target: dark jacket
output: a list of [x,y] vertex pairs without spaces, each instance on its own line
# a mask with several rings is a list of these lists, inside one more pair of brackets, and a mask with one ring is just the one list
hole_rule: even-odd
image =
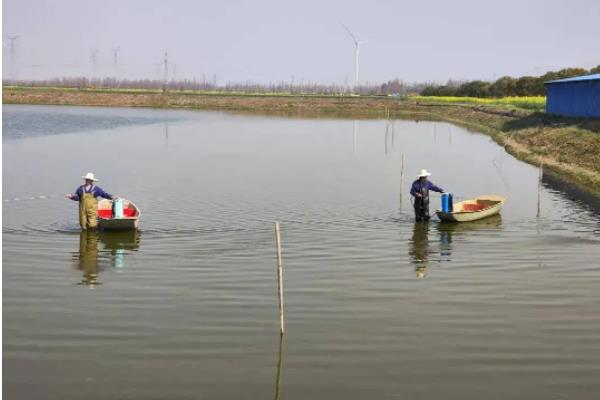
[[410,194],[416,197],[416,193],[421,193],[428,197],[430,190],[437,192],[441,192],[445,191],[428,180],[422,185],[420,179],[416,179],[413,183],[411,187]]

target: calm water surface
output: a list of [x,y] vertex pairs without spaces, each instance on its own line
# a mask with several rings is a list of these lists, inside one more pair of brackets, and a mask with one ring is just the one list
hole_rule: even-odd
[[[538,170],[511,157],[487,137],[444,123],[397,121],[305,120],[179,111],[62,107],[3,106],[3,391],[7,398],[48,399],[267,399],[368,399],[597,399],[600,391],[600,215],[548,187],[542,188],[542,218],[536,218]],[[431,180],[462,199],[492,192],[509,197],[501,216],[465,225],[414,224],[408,191],[411,180],[422,167],[434,173]],[[135,201],[142,210],[141,232],[125,234],[79,234],[76,204],[61,197],[78,187],[82,173],[95,171],[104,190]],[[282,225],[287,333],[283,344],[279,342],[276,291],[273,224],[278,219]],[[404,183],[400,178],[402,154],[405,159]]]

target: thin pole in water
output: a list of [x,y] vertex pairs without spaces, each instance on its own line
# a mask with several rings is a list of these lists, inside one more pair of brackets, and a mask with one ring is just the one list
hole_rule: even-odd
[[280,334],[284,335],[284,320],[283,297],[283,287],[282,264],[281,250],[280,227],[279,222],[275,222],[275,239],[276,243],[277,263],[278,294],[279,305],[280,327]]
[[400,205],[402,205],[403,184],[404,169],[405,159],[404,153],[402,153],[401,158],[401,162],[400,181]]
[[389,125],[389,121],[386,125],[385,135],[384,139],[385,141],[385,145],[384,147],[386,156],[388,153],[388,139]]
[[537,217],[539,218],[541,214],[541,195],[542,187],[543,167],[543,161],[542,161],[539,168],[538,185],[538,190],[537,211]]

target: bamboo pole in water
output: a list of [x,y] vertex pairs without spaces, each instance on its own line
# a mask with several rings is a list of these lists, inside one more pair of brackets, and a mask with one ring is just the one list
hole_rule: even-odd
[[284,332],[284,320],[283,297],[283,287],[282,264],[281,250],[280,227],[279,222],[275,222],[275,239],[276,243],[277,263],[278,294],[279,306],[280,328],[280,332],[283,336]]
[[284,335],[280,333],[279,340],[279,350],[277,368],[276,377],[275,396],[275,400],[280,400],[280,396],[281,390],[280,391],[281,382],[282,370],[282,366],[284,346]]
[[539,218],[541,214],[541,194],[542,188],[543,168],[543,161],[540,165],[539,169],[538,184],[538,189],[537,210],[537,217]]

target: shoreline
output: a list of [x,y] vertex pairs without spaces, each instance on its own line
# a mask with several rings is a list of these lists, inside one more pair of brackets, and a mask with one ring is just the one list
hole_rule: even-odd
[[310,118],[340,118],[377,119],[390,118],[449,122],[467,129],[488,135],[517,159],[536,166],[544,165],[544,175],[548,175],[553,182],[563,182],[568,194],[588,203],[596,209],[600,208],[600,120],[553,117],[541,112],[495,104],[478,105],[462,103],[454,104],[436,103],[435,98],[419,99],[366,96],[263,95],[216,93],[137,91],[113,89],[102,89],[3,87],[3,104],[138,107],[223,111],[247,114],[255,114]]

